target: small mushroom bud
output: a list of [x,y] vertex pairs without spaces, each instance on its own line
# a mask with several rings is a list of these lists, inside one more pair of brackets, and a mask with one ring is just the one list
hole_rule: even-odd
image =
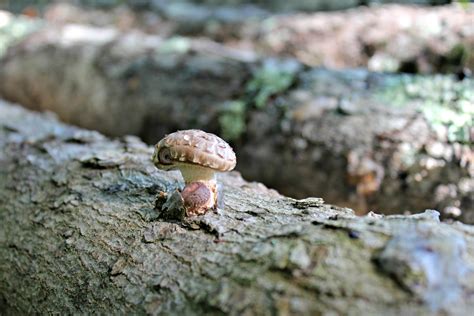
[[183,198],[185,207],[189,216],[205,214],[207,210],[214,207],[215,196],[217,196],[217,192],[212,192],[208,186],[203,182],[198,181],[196,182],[192,182],[185,186],[181,194]]
[[236,164],[236,157],[234,152],[230,146],[223,140],[215,135],[199,130],[183,130],[168,135],[162,139],[156,144],[154,153],[152,159],[157,168],[163,170],[180,170],[186,185],[181,194],[183,198],[186,210],[186,215],[190,216],[204,214],[208,209],[216,208],[218,196],[217,187],[216,172],[223,172],[232,170]]

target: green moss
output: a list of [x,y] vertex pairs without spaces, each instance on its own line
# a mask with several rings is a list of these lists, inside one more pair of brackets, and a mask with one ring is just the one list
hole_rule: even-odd
[[447,55],[447,57],[448,61],[454,64],[464,64],[468,58],[470,53],[468,48],[467,48],[462,44],[457,44],[451,49]]
[[230,101],[225,103],[220,112],[218,119],[222,137],[228,140],[236,140],[245,132],[246,126],[246,116],[249,109],[254,108],[261,109],[266,105],[270,97],[284,92],[294,83],[297,72],[300,68],[300,64],[293,60],[285,60],[269,59],[260,67],[254,72],[252,77],[246,85],[244,94],[239,100]]
[[175,53],[180,54],[184,54],[188,52],[191,46],[191,44],[190,40],[184,37],[179,36],[175,36],[166,40],[159,46],[158,51],[159,54],[173,54]]
[[466,10],[468,10],[470,6],[470,0],[457,0],[457,1],[461,6],[462,7]]
[[239,138],[245,131],[246,127],[245,119],[246,113],[246,103],[242,101],[236,100],[238,101],[230,101],[225,103],[222,109],[218,119],[221,131],[221,136],[228,140],[235,140]]
[[416,106],[417,110],[422,113],[435,130],[446,130],[449,141],[453,142],[468,143],[473,141],[470,138],[470,130],[474,125],[474,80],[470,79],[465,79],[460,81],[453,77],[439,75],[430,77],[420,76],[401,76],[389,79],[385,81],[384,86],[374,93],[375,97],[389,104],[397,106]]
[[5,54],[9,46],[14,44],[29,34],[36,30],[40,27],[42,23],[37,20],[32,19],[24,17],[11,15],[0,12],[0,58]]
[[276,94],[286,91],[293,83],[297,72],[299,68],[299,64],[291,60],[282,61],[280,60],[270,60],[262,65],[262,67],[255,72],[253,77],[247,85],[246,89],[249,94],[253,96],[253,102],[258,109],[264,107],[270,97]]

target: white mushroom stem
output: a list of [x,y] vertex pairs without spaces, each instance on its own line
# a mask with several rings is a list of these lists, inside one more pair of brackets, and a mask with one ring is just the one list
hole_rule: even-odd
[[216,173],[214,169],[209,168],[196,165],[185,164],[181,164],[178,168],[180,171],[186,184],[193,182],[199,181],[204,182],[212,182],[216,183]]

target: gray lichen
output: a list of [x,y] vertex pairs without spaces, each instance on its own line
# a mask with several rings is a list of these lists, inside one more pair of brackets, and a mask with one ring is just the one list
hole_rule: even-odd
[[394,235],[377,257],[376,260],[384,272],[389,274],[402,286],[425,301],[432,311],[445,310],[463,298],[463,288],[466,278],[474,276],[474,266],[466,262],[466,241],[461,234],[453,234],[436,228],[430,223],[421,223],[412,226],[409,231]]

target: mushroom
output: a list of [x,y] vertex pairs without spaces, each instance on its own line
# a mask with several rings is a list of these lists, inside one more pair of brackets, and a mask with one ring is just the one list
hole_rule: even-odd
[[215,135],[199,130],[183,130],[169,134],[158,142],[155,147],[155,151],[152,158],[153,162],[158,169],[165,170],[179,170],[181,173],[185,182],[185,187],[181,193],[188,216],[204,214],[209,209],[216,208],[218,195],[217,189],[216,172],[224,172],[232,170],[236,164],[236,157],[232,148],[223,140]]

